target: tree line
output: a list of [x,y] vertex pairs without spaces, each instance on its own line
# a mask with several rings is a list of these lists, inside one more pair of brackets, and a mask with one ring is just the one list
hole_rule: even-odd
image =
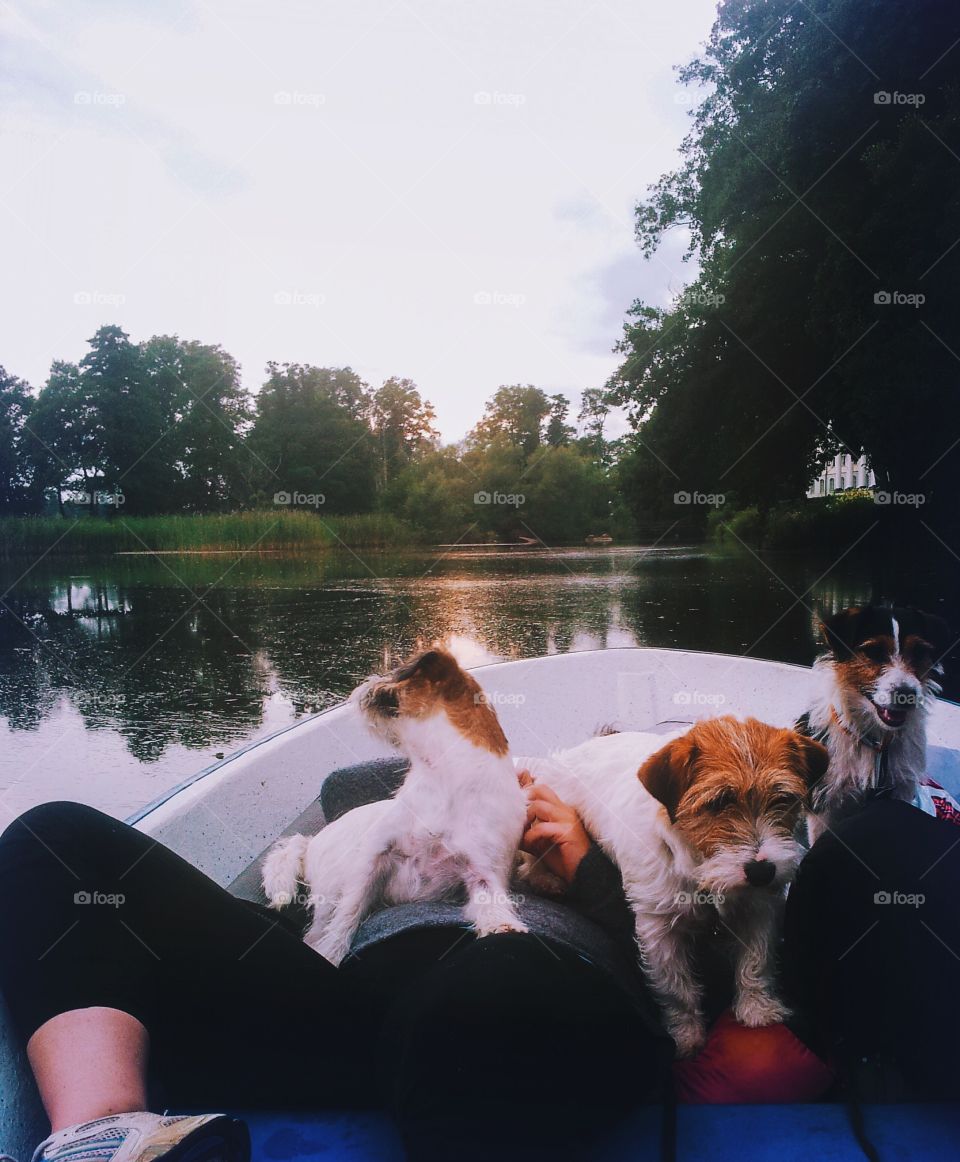
[[579,432],[569,418],[570,400],[529,385],[504,385],[489,399],[481,419],[461,444],[442,446],[433,408],[410,379],[392,377],[373,389],[352,368],[269,363],[265,383],[254,397],[242,385],[236,361],[220,347],[163,335],[135,344],[119,326],[101,326],[79,363],[56,361],[40,392],[0,368],[0,511],[9,514],[53,512],[104,516],[220,512],[277,505],[304,506],[321,514],[391,512],[430,538],[569,540],[607,531],[629,518],[617,509],[613,446],[603,438],[604,408],[597,392],[585,394]]
[[[663,176],[636,207],[636,239],[651,257],[671,229],[687,230],[698,273],[668,309],[634,302],[617,347],[622,363],[606,385],[583,392],[574,426],[568,399],[529,385],[503,385],[461,445],[441,447],[432,409],[409,380],[392,379],[373,390],[350,369],[273,363],[255,400],[242,389],[236,364],[221,348],[165,336],[134,345],[119,327],[101,327],[80,364],[57,362],[38,395],[14,376],[0,374],[0,512],[34,512],[72,490],[123,490],[128,512],[203,512],[268,504],[276,494],[322,496],[326,512],[389,511],[441,539],[470,535],[575,540],[588,533],[706,523],[708,506],[683,505],[683,497],[722,498],[724,506],[765,514],[778,506],[801,506],[808,482],[835,452],[866,453],[884,493],[922,499],[924,519],[955,519],[960,457],[960,244],[960,98],[957,6],[941,0],[893,0],[867,7],[859,0],[726,0],[703,53],[679,72],[701,94],[676,170]],[[609,408],[624,408],[634,430],[615,443],[603,438]]]

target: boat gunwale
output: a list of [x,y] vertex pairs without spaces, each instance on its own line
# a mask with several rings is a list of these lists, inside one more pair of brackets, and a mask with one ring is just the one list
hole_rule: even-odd
[[[280,737],[347,706],[349,701],[349,696],[334,705],[299,719],[245,744],[224,757],[181,780],[125,818],[124,823],[135,826],[178,794],[255,749]],[[535,655],[527,658],[512,658],[465,667],[471,671],[484,670],[491,667],[578,656],[614,654],[620,652],[638,653],[661,652],[732,659],[786,667],[810,672],[811,666],[767,658],[759,658],[717,651],[691,650],[678,647],[644,646],[613,646],[600,649],[572,651],[562,654]],[[960,710],[960,703],[937,696],[937,702]]]

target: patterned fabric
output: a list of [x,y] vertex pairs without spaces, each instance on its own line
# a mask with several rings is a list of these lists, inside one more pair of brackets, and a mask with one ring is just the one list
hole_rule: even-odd
[[914,805],[926,813],[953,824],[960,826],[960,803],[947,791],[931,779],[927,778],[922,781],[914,801]]

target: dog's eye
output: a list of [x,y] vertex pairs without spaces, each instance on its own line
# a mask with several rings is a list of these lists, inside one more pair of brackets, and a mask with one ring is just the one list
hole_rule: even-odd
[[877,642],[869,642],[859,646],[859,652],[872,662],[880,664],[887,660],[888,654],[887,648],[881,643]]
[[712,813],[720,813],[728,807],[734,802],[735,796],[733,790],[724,790],[716,795],[705,803],[705,809]]

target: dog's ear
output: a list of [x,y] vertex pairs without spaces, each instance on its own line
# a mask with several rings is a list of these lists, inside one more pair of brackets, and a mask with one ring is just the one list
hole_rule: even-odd
[[917,611],[917,615],[922,625],[921,636],[933,645],[937,656],[942,658],[943,653],[949,648],[951,641],[951,633],[948,623],[938,616]]
[[440,649],[430,649],[421,653],[393,673],[393,681],[405,681],[417,675],[434,682],[441,682],[460,672],[457,663],[449,653]]
[[700,752],[698,747],[685,735],[673,740],[647,759],[638,772],[638,778],[650,794],[666,807],[671,821],[675,819],[680,800],[693,783],[695,776],[695,764]]
[[867,611],[858,607],[849,607],[820,620],[819,625],[822,638],[835,657],[844,658],[852,654],[864,615]]
[[809,788],[814,787],[826,773],[830,762],[829,753],[825,746],[811,738],[792,731],[793,737],[793,743],[797,759],[797,768]]

